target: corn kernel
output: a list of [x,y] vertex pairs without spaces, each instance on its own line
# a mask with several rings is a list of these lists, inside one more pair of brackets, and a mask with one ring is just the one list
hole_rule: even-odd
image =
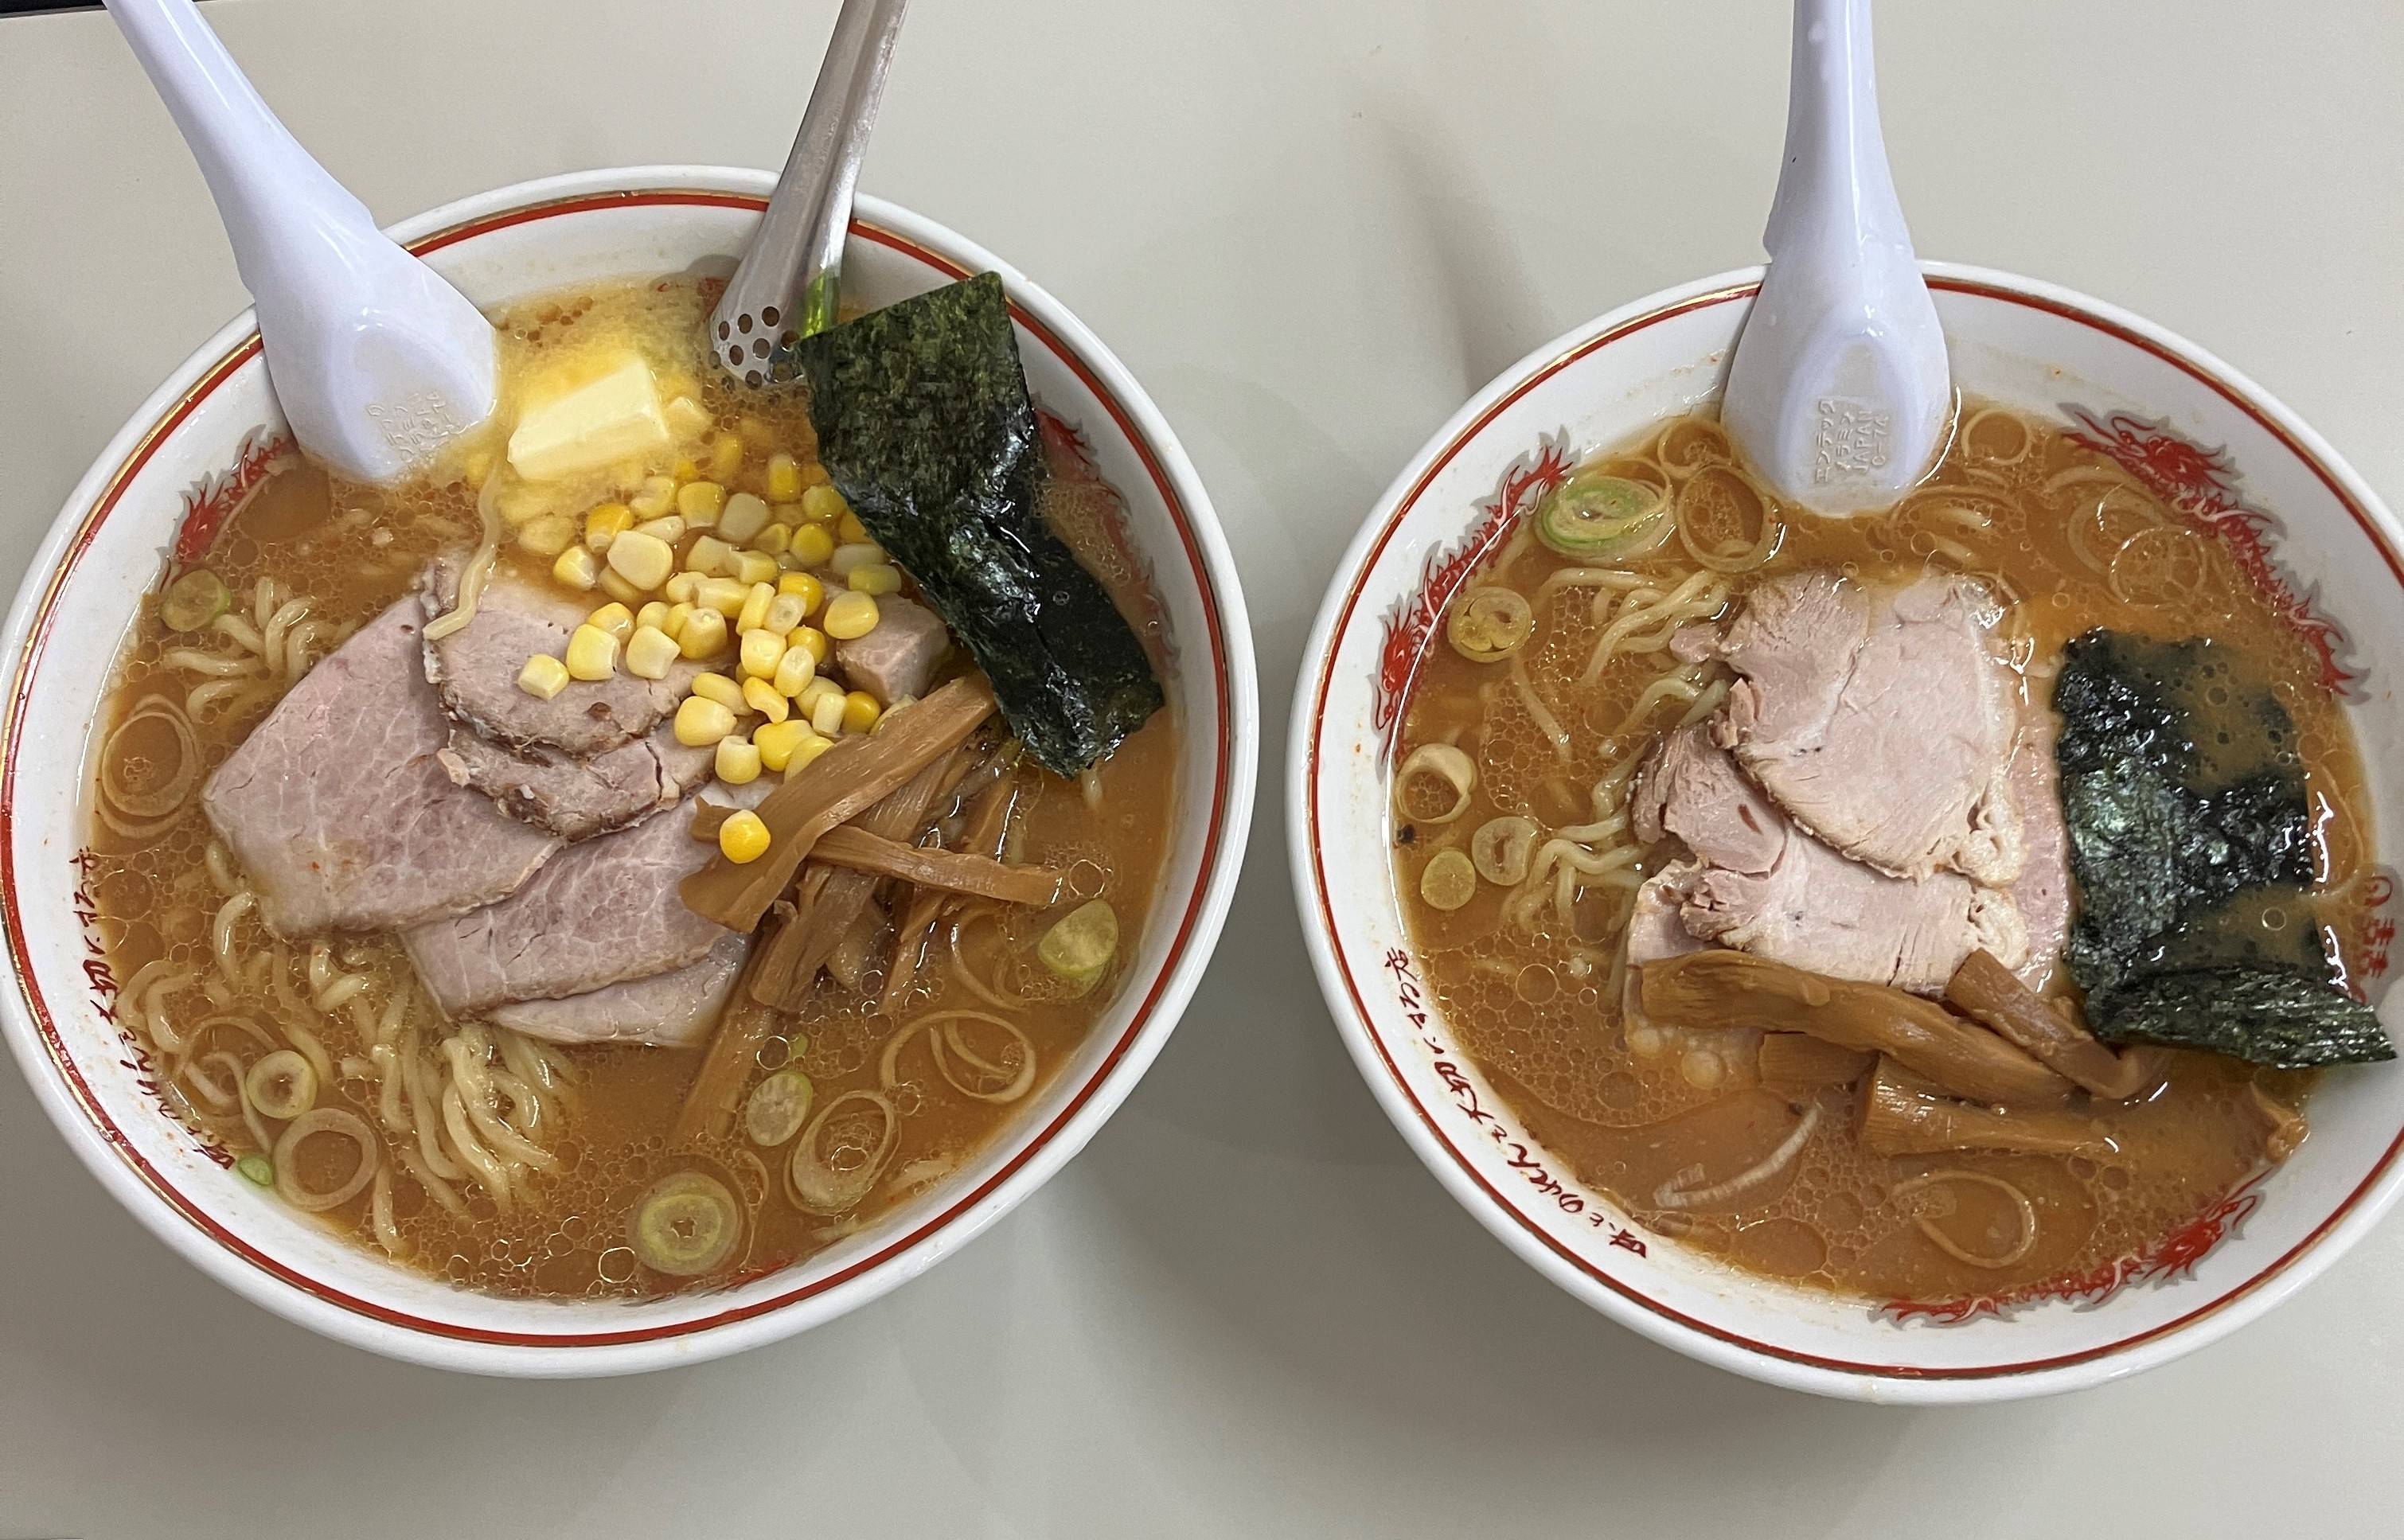
[[604,565],[598,574],[597,584],[600,590],[610,599],[631,605],[643,602],[648,596],[647,591],[636,586],[620,574]]
[[808,650],[818,664],[823,665],[832,649],[832,642],[824,631],[816,627],[803,626],[788,635],[789,646]]
[[840,691],[820,697],[810,716],[813,728],[821,734],[830,737],[839,736],[843,730],[846,714],[846,697]]
[[795,750],[806,740],[818,736],[808,723],[799,718],[774,720],[756,728],[751,735],[752,742],[759,752],[764,768],[772,771],[784,772]]
[[672,604],[690,604],[694,602],[701,576],[690,571],[673,575],[663,586],[662,594]]
[[692,528],[705,528],[714,525],[724,506],[726,496],[723,487],[715,481],[692,481],[679,488],[677,497],[678,510]]
[[676,504],[678,489],[676,480],[670,477],[654,475],[644,478],[637,491],[629,498],[630,511],[638,518],[647,519],[664,516],[672,511]]
[[768,677],[749,677],[743,681],[742,689],[743,697],[748,710],[763,716],[771,723],[782,722],[790,715],[790,701],[778,691]]
[[750,544],[753,548],[774,556],[781,556],[789,549],[792,532],[783,524],[769,523],[751,538]]
[[550,492],[546,488],[519,485],[511,487],[498,494],[496,501],[497,510],[506,525],[514,529],[552,510]]
[[739,648],[739,669],[745,676],[757,679],[771,679],[787,648],[783,634],[761,629],[742,631]]
[[804,618],[816,610],[823,596],[823,585],[817,578],[803,573],[790,573],[780,576],[777,586],[780,596],[791,597],[800,601]]
[[586,514],[584,524],[584,543],[595,552],[605,552],[618,534],[633,527],[635,515],[630,507],[623,504],[611,503],[597,506]]
[[601,568],[600,559],[587,547],[573,546],[561,553],[553,564],[552,573],[555,579],[566,586],[580,590],[590,590],[595,586]]
[[679,457],[671,468],[674,479],[679,482],[692,482],[699,479],[702,474],[701,467],[690,457]]
[[530,553],[547,559],[555,558],[576,542],[577,533],[574,521],[566,515],[549,514],[531,520],[519,531],[516,543]]
[[[802,466],[803,479],[805,487],[829,483],[831,478],[822,462],[813,459],[804,463]],[[812,447],[814,453],[816,446],[814,441]]]
[[843,543],[866,543],[874,539],[870,533],[846,505],[846,510],[837,522],[836,531]]
[[717,702],[738,714],[747,709],[740,686],[732,677],[717,673],[705,673],[695,676],[691,687],[692,693]]
[[680,442],[698,439],[710,429],[712,419],[706,409],[690,395],[679,395],[668,402],[663,409],[663,416],[672,435]]
[[779,452],[770,456],[765,472],[765,487],[767,497],[772,501],[781,503],[794,502],[801,496],[804,489],[799,464],[788,453]]
[[625,645],[624,665],[628,673],[641,678],[655,680],[664,678],[680,656],[680,650],[674,637],[654,624],[637,626]]
[[810,524],[795,530],[789,542],[789,551],[805,567],[822,566],[830,561],[836,548],[833,535],[824,526]]
[[744,446],[738,434],[721,432],[711,441],[709,467],[712,478],[721,483],[731,481],[740,469],[744,457]]
[[777,502],[771,506],[772,518],[776,524],[789,527],[798,526],[805,521],[802,505],[797,501]]
[[746,550],[737,553],[734,576],[747,586],[757,584],[773,584],[778,576],[780,570],[775,558],[764,553]]
[[762,756],[751,742],[737,734],[720,739],[716,748],[715,772],[719,780],[730,784],[745,784],[757,779],[762,770]]
[[[727,819],[719,830],[719,844],[721,854],[730,862],[739,865],[749,863],[766,853],[772,841],[771,831],[756,812],[747,809],[738,811]],[[748,779],[757,778],[756,766]]]
[[806,606],[802,596],[778,590],[767,605],[761,625],[783,636],[798,628],[806,617]]
[[695,589],[696,606],[710,608],[731,619],[739,615],[749,595],[748,586],[730,577],[713,577],[703,579]]
[[566,669],[572,678],[588,681],[606,680],[615,675],[620,649],[620,640],[608,631],[588,622],[578,627],[571,634],[566,651]]
[[728,637],[725,617],[714,608],[696,606],[687,617],[676,636],[684,658],[697,660],[714,656],[724,649]]
[[821,676],[808,682],[796,698],[797,704],[804,716],[814,715],[820,703],[830,697],[840,698],[845,692],[843,687],[832,679]]
[[873,542],[856,542],[838,546],[827,565],[836,577],[847,577],[851,572],[863,565],[881,563],[887,560],[886,553]]
[[854,640],[868,634],[879,624],[880,614],[875,598],[864,592],[847,591],[836,595],[829,601],[822,620],[822,628],[830,637],[839,641]]
[[885,709],[874,697],[863,691],[855,690],[847,693],[844,699],[842,724],[846,732],[865,733],[874,728]]
[[565,664],[558,659],[546,654],[537,654],[528,658],[516,681],[520,688],[530,694],[546,701],[555,698],[569,682],[571,677]]
[[659,539],[672,546],[680,540],[687,532],[687,527],[681,516],[670,514],[642,521],[635,526],[635,531]]
[[818,660],[809,648],[804,645],[789,645],[779,659],[772,678],[773,687],[785,697],[798,696],[815,678]]
[[737,493],[728,497],[719,518],[718,532],[723,539],[737,545],[749,543],[770,521],[768,504],[751,493]]
[[636,624],[633,613],[624,604],[614,602],[592,611],[586,623],[609,633],[622,644],[632,635]]
[[840,493],[829,485],[822,482],[806,489],[803,495],[802,503],[805,519],[815,524],[835,524],[850,511]]
[[722,703],[698,694],[687,697],[679,705],[674,720],[674,733],[679,742],[690,747],[711,747],[735,729],[735,714]]
[[[735,618],[736,629],[741,632],[760,629],[765,625],[765,617],[776,597],[776,590],[767,582],[750,584],[747,590],[744,603]],[[790,628],[777,628],[780,637],[783,631]]]
[[636,611],[634,618],[636,630],[646,626],[664,630],[664,622],[669,611],[669,604],[654,600],[646,603]]
[[672,637],[680,637],[687,621],[696,607],[689,602],[669,604],[664,617],[659,628]]
[[665,540],[636,531],[628,531],[612,541],[606,555],[609,568],[641,590],[655,592],[675,572],[675,550]]
[[787,765],[785,775],[788,780],[804,770],[817,758],[833,747],[833,740],[813,730],[810,736],[803,740],[796,745]]
[[898,593],[902,584],[902,575],[895,567],[885,563],[870,563],[856,568],[847,576],[847,586],[853,591],[882,597]]
[[704,576],[731,576],[735,568],[734,548],[712,534],[703,534],[696,538],[688,549],[685,558],[685,569]]

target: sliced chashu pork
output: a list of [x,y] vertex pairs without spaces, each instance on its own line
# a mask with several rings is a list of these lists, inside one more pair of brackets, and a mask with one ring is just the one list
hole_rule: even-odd
[[423,611],[412,594],[378,615],[307,673],[212,776],[202,797],[207,819],[255,883],[261,919],[286,937],[406,927],[487,905],[521,887],[560,845],[555,837],[501,815],[487,798],[456,784],[438,761],[453,729],[425,675],[421,642]]
[[712,773],[714,749],[686,746],[676,740],[671,721],[664,721],[643,736],[587,756],[538,746],[514,751],[464,727],[454,728],[440,757],[444,769],[455,782],[489,796],[504,812],[575,842],[630,825],[678,802]]
[[1642,964],[1668,954],[1659,918],[1670,907],[1691,937],[1750,951],[1819,974],[1935,993],[1972,950],[1985,949],[2014,967],[2026,960],[2026,933],[2007,896],[1950,871],[1918,879],[1896,878],[1840,854],[1801,829],[1750,781],[1733,756],[1715,742],[1708,724],[1698,723],[1671,733],[1639,773],[1629,798],[1635,834],[1649,843],[1675,835],[1695,858],[1654,876],[1638,894],[1637,913],[1650,917],[1642,935],[1630,925],[1630,961]]
[[[680,659],[656,682],[622,672],[603,682],[574,681],[548,701],[519,687],[517,679],[528,658],[538,653],[561,656],[571,633],[594,607],[583,599],[519,576],[504,564],[495,570],[469,624],[425,645],[424,670],[438,690],[443,708],[460,725],[500,745],[520,749],[544,748],[573,756],[597,755],[643,736],[673,713],[705,665]],[[432,617],[452,608],[462,558],[447,555],[430,563],[420,583],[426,612]]]
[[750,936],[730,932],[717,940],[697,963],[643,978],[626,980],[570,997],[513,1002],[492,1008],[488,1016],[496,1023],[547,1040],[570,1046],[602,1043],[624,1043],[664,1047],[691,1047],[703,1042],[725,1006],[749,950]]
[[1683,657],[1721,657],[1739,674],[1714,728],[1717,740],[1795,821],[1837,850],[1894,875],[1915,878],[1951,869],[1990,884],[2009,883],[2025,860],[2020,817],[2006,783],[2019,726],[2016,681],[1992,642],[1993,604],[1983,587],[1966,578],[1929,577],[1897,588],[1874,587],[1813,571],[1772,578],[1751,590],[1740,613],[1716,635],[1700,628],[1677,639]]

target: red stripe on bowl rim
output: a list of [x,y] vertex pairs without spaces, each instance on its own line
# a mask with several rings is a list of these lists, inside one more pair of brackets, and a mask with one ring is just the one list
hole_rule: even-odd
[[[2305,1237],[2260,1270],[2192,1311],[2113,1342],[2048,1358],[1980,1366],[1939,1367],[1867,1363],[1808,1353],[1757,1339],[1684,1313],[1615,1277],[1563,1243],[1481,1174],[1405,1075],[1373,1021],[1351,956],[1347,953],[1333,907],[1321,833],[1321,766],[1331,758],[1326,705],[1335,663],[1373,569],[1423,493],[1448,465],[1514,404],[1562,370],[1617,340],[1692,312],[1748,298],[1759,291],[1757,278],[1686,297],[1625,321],[1541,364],[1456,433],[1405,493],[1362,559],[1324,646],[1311,700],[1313,723],[1304,773],[1311,879],[1318,922],[1345,988],[1354,1018],[1398,1090],[1458,1170],[1530,1236],[1586,1277],[1674,1325],[1752,1353],[1810,1368],[1873,1379],[1918,1381],[1978,1380],[2026,1375],[2093,1362],[2172,1335],[2250,1295],[2288,1269],[2347,1216],[2404,1153],[2404,1127],[2357,1186]],[[2379,550],[2391,575],[2404,589],[2404,562],[2381,527],[2323,460],[2239,389],[2181,353],[2128,326],[2070,302],[1974,278],[1930,272],[1929,287],[2036,310],[2097,330],[2164,362],[2203,384],[2266,431],[2317,478]]]
[[[1055,1137],[1100,1088],[1142,1034],[1187,951],[1220,866],[1233,771],[1233,691],[1220,603],[1187,509],[1146,437],[1084,358],[1013,298],[1011,317],[1069,368],[1103,406],[1143,464],[1184,546],[1206,617],[1215,697],[1218,742],[1207,837],[1190,897],[1153,984],[1118,1039],[1057,1116],[1002,1167],[943,1212],[874,1253],[832,1274],[766,1299],[692,1320],[622,1331],[548,1333],[491,1329],[427,1319],[354,1297],[281,1263],[226,1228],[148,1162],[109,1116],[68,1054],[34,973],[18,891],[14,849],[17,750],[25,725],[25,703],[55,616],[56,599],[101,525],[159,446],[206,397],[260,350],[256,331],[206,369],[186,395],[143,437],[107,481],[43,590],[7,697],[5,761],[0,761],[0,912],[21,994],[56,1069],[93,1125],[146,1186],[192,1226],[228,1251],[298,1292],[373,1321],[441,1339],[504,1347],[554,1349],[615,1347],[692,1336],[778,1311],[860,1276],[916,1247],[984,1200]],[[746,193],[669,188],[571,195],[474,218],[408,243],[420,256],[498,230],[557,215],[623,207],[684,205],[761,212],[767,200]],[[971,275],[968,270],[897,232],[855,217],[849,236],[891,249],[955,280]]]

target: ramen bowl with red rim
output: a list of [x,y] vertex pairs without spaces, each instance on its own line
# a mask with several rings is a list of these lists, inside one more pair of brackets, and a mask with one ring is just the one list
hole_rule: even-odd
[[[1461,1044],[1419,965],[1391,877],[1391,770],[1422,658],[1442,641],[1445,606],[1477,564],[1579,458],[1714,399],[1761,274],[1755,268],[1653,295],[1547,344],[1494,380],[1428,442],[1374,509],[1340,567],[1307,649],[1293,710],[1289,793],[1291,860],[1306,932],[1331,1011],[1362,1075],[1408,1144],[1464,1207],[1536,1269],[1614,1320],[1698,1359],[1779,1385],[1869,1401],[1964,1402],[2026,1396],[2100,1383],[2202,1347],[2293,1294],[2376,1223],[2404,1184],[2404,1066],[2378,1063],[2324,1075],[2310,1103],[2311,1138],[2286,1162],[2255,1175],[2145,1249],[2090,1273],[1987,1297],[1882,1300],[1842,1298],[1738,1271],[1646,1228],[1530,1135]],[[2404,652],[2404,535],[2374,493],[2317,435],[2256,385],[2192,344],[2111,306],[2040,283],[1978,269],[1932,264],[1927,270],[1961,390],[2061,425],[2127,468],[2207,538],[2225,541],[2272,610],[2313,645],[2347,705],[2382,827],[2404,806],[2404,714],[2388,673]],[[2382,869],[2369,955],[2383,971],[2394,881]]]
[[[1169,427],[1127,371],[1086,327],[1012,267],[929,220],[861,198],[845,263],[846,298],[876,307],[979,271],[999,271],[1010,295],[1020,351],[1036,401],[1122,497],[1125,537],[1149,573],[1167,622],[1167,693],[1181,736],[1167,859],[1144,933],[1123,942],[1125,980],[1068,1063],[979,1157],[872,1225],[785,1270],[717,1290],[625,1303],[505,1298],[455,1288],[373,1256],[245,1181],[161,1110],[144,1051],[112,1021],[117,979],[87,922],[85,735],[106,682],[107,660],[170,550],[204,536],[291,452],[246,314],[203,345],[133,416],[78,486],[36,558],[7,622],[6,770],[0,771],[0,899],[14,978],[5,995],[7,1037],[41,1103],[86,1165],[152,1231],[213,1277],[291,1320],[360,1347],[431,1366],[529,1377],[617,1373],[700,1361],[790,1335],[872,1299],[964,1244],[1056,1172],[1119,1105],[1162,1047],[1204,969],[1228,905],[1247,831],[1257,750],[1257,703],[1247,619],[1232,562],[1204,490]],[[751,171],[669,167],[580,173],[482,194],[404,223],[395,232],[482,305],[569,285],[687,271],[729,272],[763,209],[774,178]]]

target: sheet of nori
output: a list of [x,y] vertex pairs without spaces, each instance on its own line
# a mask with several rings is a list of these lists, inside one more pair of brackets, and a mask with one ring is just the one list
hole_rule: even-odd
[[1103,588],[1045,523],[1040,507],[1044,468],[1039,432],[999,277],[988,272],[891,305],[797,343],[791,357],[805,385],[821,463],[863,525],[908,574],[987,675],[1009,725],[1041,764],[1071,778],[1109,753],[1165,702],[1162,688],[1136,635]]
[[[2079,910],[2067,950],[2071,973],[2087,993],[2087,1018],[2104,1042],[2141,1040],[2212,1049],[2253,1061],[2292,1066],[2394,1057],[2371,1010],[2343,991],[2309,920],[2313,872],[2306,791],[2292,755],[2293,721],[2267,690],[2223,698],[2222,721],[2252,719],[2247,732],[2214,734],[2233,750],[2199,744],[2196,709],[2208,676],[2207,643],[2169,643],[2097,630],[2067,643],[2053,698],[2063,723],[2056,752]],[[2273,905],[2291,911],[2285,932],[2267,932],[2260,913]]]

